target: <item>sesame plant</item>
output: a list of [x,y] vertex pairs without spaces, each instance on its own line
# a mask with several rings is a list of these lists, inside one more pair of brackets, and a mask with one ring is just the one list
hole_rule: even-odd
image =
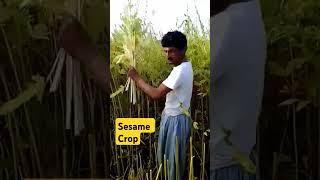
[[320,176],[318,169],[320,164],[318,159],[314,157],[319,157],[319,88],[320,66],[319,53],[319,37],[320,27],[318,21],[320,17],[319,11],[320,3],[316,0],[296,1],[298,0],[280,1],[270,1],[262,0],[261,3],[266,30],[268,48],[265,87],[265,95],[260,122],[259,121],[258,145],[260,168],[260,175],[261,179],[296,179],[318,179]]

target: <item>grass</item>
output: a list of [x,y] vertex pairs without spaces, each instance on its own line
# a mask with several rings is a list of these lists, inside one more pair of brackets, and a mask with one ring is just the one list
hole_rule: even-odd
[[[82,82],[76,89],[80,90],[76,99],[83,99],[83,109],[79,108],[84,114],[77,117],[73,114],[66,118],[66,114],[73,111],[70,107],[66,109],[66,89],[72,91],[65,78],[66,70],[63,66],[63,61],[54,62],[59,52],[56,43],[57,21],[62,12],[71,12],[63,1],[25,1],[21,0],[13,1],[4,0],[0,2],[0,38],[0,56],[5,60],[1,62],[0,107],[5,113],[0,115],[1,140],[0,145],[0,154],[2,167],[0,171],[0,179],[20,179],[24,177],[105,177],[109,176],[109,161],[110,156],[108,151],[110,133],[107,121],[109,108],[107,98],[94,84],[84,71],[78,71],[78,77],[83,77]],[[101,0],[91,2],[82,0],[81,22],[97,45],[101,49],[105,52],[108,37],[106,17],[97,19],[108,10],[106,2]],[[66,119],[75,119],[83,119],[86,127],[79,136],[73,136],[73,130],[66,130]],[[54,78],[56,83],[51,90],[44,82],[45,77],[56,72],[50,70],[55,63],[59,72]],[[40,83],[31,77],[36,76],[44,81]],[[96,20],[92,23],[93,16]],[[73,76],[67,76],[72,80]],[[91,146],[85,146],[88,142]],[[41,97],[39,102],[37,96]],[[42,88],[37,88],[40,84]]]
[[[293,0],[287,1],[267,1],[263,0],[261,3],[266,28],[268,48],[266,76],[265,95],[261,118],[259,124],[260,138],[260,147],[259,148],[261,179],[315,179],[319,178],[318,172],[319,164],[319,160],[314,159],[320,154],[317,151],[319,143],[319,130],[317,121],[319,105],[318,101],[319,79],[319,36],[320,28],[317,22],[320,17],[318,11],[320,5],[318,1],[314,0],[309,0],[301,2]],[[265,143],[269,146],[267,150]],[[272,131],[270,128],[272,124]]]

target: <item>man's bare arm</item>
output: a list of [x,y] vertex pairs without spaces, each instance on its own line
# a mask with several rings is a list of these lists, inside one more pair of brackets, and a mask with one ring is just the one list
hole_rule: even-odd
[[162,84],[158,87],[157,88],[152,86],[151,86],[145,82],[142,78],[139,78],[136,82],[137,86],[150,97],[155,100],[156,99],[158,99],[164,96],[171,91],[171,89]]
[[169,88],[162,84],[158,87],[154,87],[145,82],[138,74],[134,68],[131,68],[128,72],[128,76],[132,78],[136,83],[136,84],[138,87],[140,89],[151,98],[155,100],[155,99],[159,99],[159,98],[164,96],[172,90],[172,89]]

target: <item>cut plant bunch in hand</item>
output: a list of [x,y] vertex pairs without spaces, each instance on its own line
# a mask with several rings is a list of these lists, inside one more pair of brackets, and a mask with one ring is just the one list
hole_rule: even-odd
[[[83,1],[71,0],[67,2],[70,7],[70,14],[73,15],[64,14],[62,17],[58,40],[60,48],[52,68],[48,76],[47,81],[51,80],[50,92],[56,92],[61,76],[64,63],[66,64],[66,129],[71,129],[71,113],[72,101],[74,105],[74,129],[75,135],[79,135],[80,131],[84,128],[83,111],[82,86],[82,80],[80,63],[88,69],[92,73],[94,78],[97,83],[104,91],[108,93],[108,76],[109,78],[107,64],[103,62],[104,60],[90,40],[87,34],[80,23],[81,11],[83,5]],[[53,75],[53,81],[51,79]]]
[[[123,54],[121,54],[115,57],[116,64],[120,63],[127,67],[131,67],[136,68],[137,66],[137,61],[139,61],[139,52],[140,46],[141,32],[141,28],[140,24],[139,19],[135,18],[128,18],[124,20],[128,21],[122,27],[124,42],[122,45],[122,50]],[[130,89],[129,95],[130,99],[130,103],[135,104],[136,104],[137,100],[137,94],[135,82],[129,76],[128,78],[125,85],[123,90],[127,91]],[[135,13],[130,16],[132,16],[136,17],[138,15]],[[131,13],[130,8],[129,10],[129,16]],[[112,97],[115,95],[113,94],[110,96]]]
[[[66,63],[66,94],[67,98],[66,105],[66,129],[71,129],[71,104],[72,98],[74,101],[74,116],[75,118],[74,123],[74,127],[75,135],[79,135],[80,131],[84,128],[83,111],[83,105],[82,96],[80,64],[78,61],[74,61],[72,56],[71,56],[62,48],[60,48],[52,68],[48,76],[47,81],[51,80],[52,73],[55,71],[53,80],[51,83],[50,92],[56,92],[60,79],[64,62]],[[81,1],[70,1],[71,7],[72,5],[71,12],[79,21],[80,19]]]

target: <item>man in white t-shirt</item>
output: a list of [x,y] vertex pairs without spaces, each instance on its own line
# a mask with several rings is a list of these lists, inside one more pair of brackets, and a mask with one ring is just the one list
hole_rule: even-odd
[[[168,160],[170,168],[168,174],[171,179],[182,179],[184,175],[185,169],[186,152],[188,145],[188,140],[190,135],[191,125],[190,118],[185,114],[183,109],[189,110],[192,95],[193,81],[193,72],[191,63],[187,61],[185,55],[187,48],[187,40],[185,35],[178,31],[169,32],[163,36],[161,43],[165,54],[168,60],[168,63],[174,66],[170,74],[162,83],[159,87],[153,87],[148,84],[140,77],[135,69],[131,67],[128,72],[128,76],[134,80],[139,88],[150,97],[153,99],[157,99],[166,95],[166,100],[165,107],[162,113],[158,143],[158,151],[157,155],[159,165],[163,163],[164,157]],[[179,163],[179,171],[176,170],[176,163]],[[179,143],[178,149],[176,149],[176,139]],[[178,150],[178,157],[175,157]],[[176,162],[177,159],[180,162]]]

